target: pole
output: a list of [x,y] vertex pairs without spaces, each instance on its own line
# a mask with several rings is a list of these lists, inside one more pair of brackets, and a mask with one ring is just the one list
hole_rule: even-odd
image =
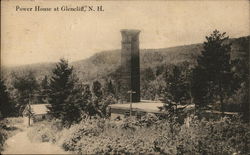
[[31,111],[30,102],[30,95],[29,93],[29,97],[28,108],[28,126],[30,126],[30,120],[31,116],[30,111]]
[[132,115],[132,93],[130,93],[130,118]]
[[130,118],[132,115],[132,94],[137,92],[131,90],[130,91],[126,92],[130,94]]

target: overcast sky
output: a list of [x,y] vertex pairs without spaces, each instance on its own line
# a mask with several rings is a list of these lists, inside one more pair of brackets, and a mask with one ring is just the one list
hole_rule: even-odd
[[[83,1],[72,1],[70,2],[64,1],[2,1],[1,30],[1,40],[2,64],[10,66],[44,62],[56,62],[63,57],[72,61],[84,59],[100,51],[114,49],[119,49],[121,40],[120,29],[141,29],[140,40],[140,48],[160,48],[203,42],[205,36],[210,34],[215,29],[226,32],[231,37],[239,37],[249,35],[249,1],[202,1],[187,1],[189,2],[180,1],[176,2],[172,1],[160,1],[156,2],[150,1],[138,1],[134,2],[124,1],[104,1],[100,2],[96,1],[91,2]],[[85,5],[102,5],[105,12],[18,12],[15,10],[17,5],[21,7],[32,7],[39,5],[42,7],[52,7],[50,8],[65,6],[73,7]]]

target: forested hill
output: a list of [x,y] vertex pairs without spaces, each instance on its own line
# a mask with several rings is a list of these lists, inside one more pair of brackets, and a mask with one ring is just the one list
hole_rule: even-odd
[[[170,64],[182,62],[187,61],[191,63],[195,63],[197,57],[203,49],[202,44],[195,44],[179,46],[167,48],[157,49],[140,49],[140,57],[141,71],[145,68],[150,67],[154,68],[156,66],[164,64]],[[113,50],[109,51],[105,51],[98,53],[87,59],[82,60],[69,63],[74,66],[75,72],[78,76],[81,81],[91,81],[96,78],[103,77],[113,72],[119,67],[120,63],[120,50]],[[6,79],[10,79],[12,71],[18,74],[22,74],[28,71],[33,71],[39,81],[44,75],[50,75],[52,69],[55,65],[55,63],[41,63],[39,64],[35,64],[27,65],[16,67],[6,67],[2,69],[4,75]],[[247,48],[244,46],[249,46],[250,36],[246,36],[248,37],[244,37],[233,39],[229,39],[232,44],[232,52],[235,53],[234,56],[242,55],[242,50],[244,54]]]

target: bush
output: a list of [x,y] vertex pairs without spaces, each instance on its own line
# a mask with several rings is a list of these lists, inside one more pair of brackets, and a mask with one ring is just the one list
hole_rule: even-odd
[[47,121],[38,122],[33,125],[32,128],[30,128],[27,135],[31,141],[44,142],[50,142],[55,143],[57,141],[58,137],[59,134],[62,129],[62,126],[60,121],[58,120],[53,120],[49,122]]
[[6,118],[2,120],[0,120],[0,152],[3,151],[4,144],[7,139],[8,138],[15,134],[18,128],[13,125],[18,124],[24,123],[23,122],[23,118],[22,120],[19,116],[19,118],[13,118],[15,117],[11,118]]
[[96,139],[93,137],[97,137],[103,130],[103,124],[105,122],[98,120],[90,120],[86,119],[88,120],[84,120],[78,124],[73,125],[68,129],[64,130],[62,133],[63,136],[61,137],[68,137],[62,141],[62,145],[65,150],[68,151],[75,151],[80,149],[78,145],[76,144],[84,137],[89,137],[89,139]]
[[7,137],[8,133],[7,135],[6,126],[1,120],[0,122],[0,152],[3,151],[3,147],[5,140],[6,142]]
[[250,126],[241,122],[237,119],[233,121],[228,118],[224,118],[219,120],[200,120],[195,116],[190,116],[184,124],[180,124],[176,122],[171,122],[167,120],[159,120],[153,115],[150,114],[143,117],[139,120],[128,118],[122,122],[102,119],[87,119],[78,124],[73,125],[69,128],[65,128],[62,130],[56,130],[51,127],[39,127],[44,131],[33,131],[38,135],[46,135],[46,141],[52,141],[54,140],[67,151],[72,151],[79,154],[139,154],[137,153],[146,154],[231,154],[235,153],[240,154],[246,154],[250,153],[249,149],[250,145],[249,141],[250,137]]
[[191,154],[194,152],[198,154],[232,154],[234,153],[245,154],[249,153],[250,143],[247,141],[250,137],[250,128],[249,124],[245,124],[239,121],[232,121],[227,118],[220,119],[222,120],[212,121],[198,120],[197,118],[193,117],[190,122],[190,126],[188,127],[184,125],[181,128],[177,141],[177,147],[180,154],[190,153]]

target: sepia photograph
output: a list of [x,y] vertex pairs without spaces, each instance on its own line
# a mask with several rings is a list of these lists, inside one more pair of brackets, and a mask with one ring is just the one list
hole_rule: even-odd
[[201,1],[195,0],[156,0],[103,0],[1,0],[1,45],[0,76],[0,154],[6,155],[11,154],[82,154],[155,154],[178,155],[250,155],[250,105],[249,101],[250,73],[249,63],[250,59],[250,2],[246,0],[205,0]]

